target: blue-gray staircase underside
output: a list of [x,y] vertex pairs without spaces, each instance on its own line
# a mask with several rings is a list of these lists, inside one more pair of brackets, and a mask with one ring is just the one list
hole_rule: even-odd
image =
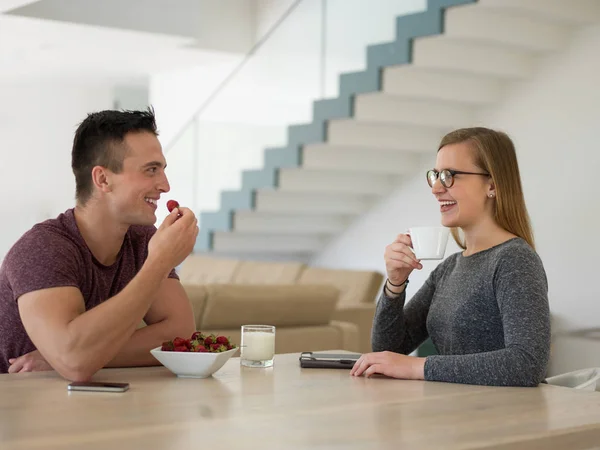
[[242,172],[242,188],[237,191],[225,191],[221,193],[220,211],[214,212],[204,212],[200,214],[201,229],[195,247],[195,252],[210,251],[213,246],[212,236],[215,231],[231,231],[233,226],[233,215],[236,210],[245,210],[254,209],[257,189],[278,187],[278,169],[302,166],[302,149],[304,145],[325,142],[327,121],[336,119],[353,117],[353,99],[358,94],[381,91],[382,87],[382,68],[412,63],[412,44],[415,38],[442,34],[444,30],[444,11],[449,7],[473,3],[478,0],[428,0],[427,8],[424,12],[401,16],[396,19],[396,39],[392,42],[367,46],[367,67],[365,71],[342,74],[340,78],[338,98],[315,101],[313,107],[313,123],[288,126],[288,139],[286,147],[266,149],[264,155],[264,167],[260,170],[251,170]]

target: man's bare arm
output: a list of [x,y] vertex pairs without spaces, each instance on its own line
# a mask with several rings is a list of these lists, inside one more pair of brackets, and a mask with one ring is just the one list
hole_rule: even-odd
[[105,366],[110,367],[127,367],[156,365],[161,364],[148,352],[153,348],[159,346],[162,342],[179,337],[189,338],[195,330],[195,322],[191,305],[187,296],[180,282],[175,279],[169,278],[163,281],[144,319],[148,326],[135,331],[131,337],[112,360]]
[[139,273],[120,293],[87,312],[81,292],[76,287],[64,287],[40,290],[23,295],[18,300],[20,315],[25,328],[33,343],[51,366],[67,379],[80,381],[89,379],[98,370],[112,360],[133,334],[149,308],[152,300],[161,283],[166,277],[165,267],[146,263]]
[[81,292],[76,287],[64,287],[39,290],[22,295],[17,301],[22,322],[30,338],[43,357],[64,377],[73,380],[87,380],[97,371],[111,361],[130,338],[148,311],[162,283],[167,277],[172,267],[176,266],[188,256],[192,249],[198,232],[197,221],[190,209],[182,208],[175,210],[165,219],[148,244],[148,257],[138,273],[121,292],[90,310],[85,312],[85,305]]
[[[131,367],[156,365],[161,364],[148,351],[175,336],[188,337],[195,328],[192,308],[180,283],[174,279],[167,279],[162,283],[157,295],[144,319],[148,326],[135,331],[131,337],[117,354],[105,367]],[[11,364],[8,373],[54,370],[37,349],[36,350],[20,357],[8,360]]]

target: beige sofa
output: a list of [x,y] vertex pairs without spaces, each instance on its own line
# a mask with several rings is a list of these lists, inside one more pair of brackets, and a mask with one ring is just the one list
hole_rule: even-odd
[[212,332],[226,335],[239,342],[241,324],[269,324],[277,326],[276,341],[277,353],[326,350],[336,348],[364,353],[370,351],[370,334],[375,308],[375,300],[383,281],[382,273],[370,271],[335,270],[312,267],[296,262],[266,262],[225,259],[191,254],[184,262],[179,271],[179,275],[193,306],[197,328],[205,332]]

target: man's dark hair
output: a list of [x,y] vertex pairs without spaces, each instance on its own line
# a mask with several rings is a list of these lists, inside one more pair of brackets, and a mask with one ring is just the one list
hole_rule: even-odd
[[127,150],[123,144],[126,135],[131,132],[149,132],[158,135],[154,111],[151,107],[146,111],[125,111],[107,110],[88,114],[87,118],[78,126],[74,137],[72,153],[72,168],[76,181],[76,198],[81,204],[85,204],[91,196],[93,191],[91,172],[94,166],[102,166],[116,173],[121,173]]

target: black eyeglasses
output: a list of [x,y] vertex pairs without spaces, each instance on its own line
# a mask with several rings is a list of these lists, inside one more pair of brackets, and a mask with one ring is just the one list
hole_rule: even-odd
[[476,175],[487,176],[491,175],[487,173],[478,173],[459,171],[448,169],[444,169],[438,172],[434,169],[427,171],[426,175],[429,186],[432,187],[435,182],[439,177],[441,183],[444,187],[449,188],[454,184],[454,179],[455,175],[460,174]]

